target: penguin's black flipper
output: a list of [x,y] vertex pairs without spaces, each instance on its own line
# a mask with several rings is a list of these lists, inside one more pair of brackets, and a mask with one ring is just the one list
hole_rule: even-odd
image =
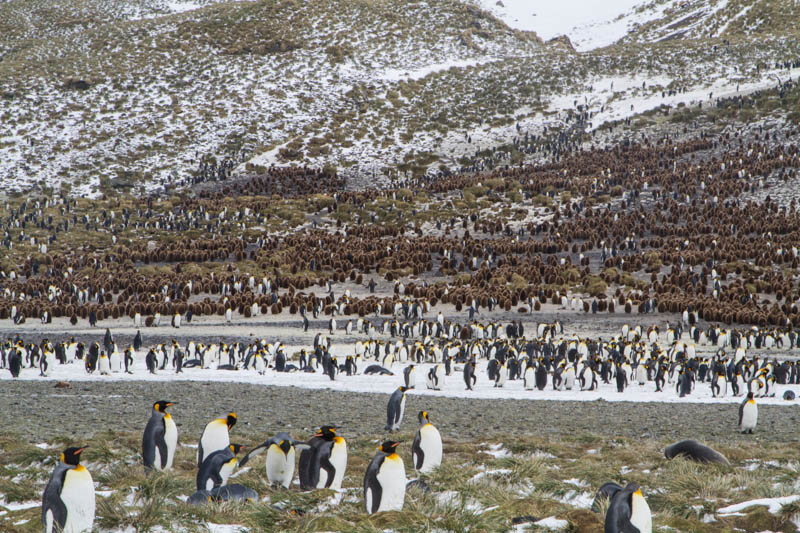
[[[365,481],[365,492],[370,489],[371,493],[371,505],[370,514],[373,514],[377,512],[382,499],[382,487],[378,481],[376,474],[368,477]],[[377,467],[376,472],[380,471],[381,462]]]
[[316,461],[317,450],[313,445],[309,445],[307,449],[301,450],[298,469],[298,474],[302,489],[312,489],[316,487],[317,480],[313,466]]
[[160,457],[161,465],[160,465],[162,469],[166,468],[168,457],[168,449],[167,444],[165,440],[165,436],[166,428],[163,419],[159,429],[155,435],[155,444],[158,449]]
[[239,468],[244,467],[251,457],[259,455],[270,447],[273,443],[277,443],[278,441],[275,437],[271,437],[266,441],[259,445],[251,449],[242,459],[239,463]]
[[330,488],[334,478],[335,472],[335,467],[331,464],[328,456],[320,458],[320,468],[326,470],[327,476],[326,482],[324,488]]
[[612,482],[607,482],[598,489],[590,509],[595,512],[600,512],[602,506],[601,502],[605,500],[610,501],[616,493],[623,489],[622,487],[616,483]]
[[417,471],[421,468],[424,463],[424,452],[420,446],[421,436],[419,430],[418,430],[415,438],[412,445],[412,458],[414,461],[414,467]]
[[42,515],[42,523],[47,525],[47,514],[52,512],[53,527],[53,531],[62,531],[66,523],[67,515],[67,511],[66,506],[62,500],[60,494],[66,474],[65,470],[59,480],[52,479],[46,488],[43,496]]

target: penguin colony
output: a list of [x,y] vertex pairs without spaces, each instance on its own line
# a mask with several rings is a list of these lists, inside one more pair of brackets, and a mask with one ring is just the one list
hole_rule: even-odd
[[[317,333],[311,346],[290,353],[282,343],[264,340],[206,344],[188,339],[182,346],[175,340],[146,348],[138,330],[131,345],[121,351],[107,328],[103,344],[78,342],[72,337],[56,344],[46,339],[39,344],[25,343],[20,339],[9,339],[0,346],[0,368],[7,368],[13,378],[30,371],[41,377],[58,378],[69,365],[82,365],[89,374],[126,376],[142,371],[142,358],[148,374],[179,375],[189,368],[199,371],[247,372],[264,377],[268,372],[280,381],[280,375],[296,373],[319,373],[336,382],[360,375],[402,376],[402,385],[395,390],[387,417],[386,431],[395,430],[403,416],[406,392],[422,386],[434,391],[442,390],[446,381],[457,380],[460,373],[464,391],[473,391],[479,381],[492,387],[521,391],[585,392],[598,390],[601,385],[612,386],[620,395],[630,391],[658,398],[675,395],[681,398],[696,396],[700,386],[704,398],[777,397],[791,402],[796,395],[789,387],[800,384],[800,364],[790,355],[798,340],[794,332],[781,332],[772,328],[726,329],[714,325],[704,329],[679,323],[664,328],[623,325],[616,336],[592,339],[568,333],[560,322],[530,325],[530,336],[521,322],[483,324],[475,321],[463,326],[439,316],[436,321],[386,321],[377,328],[371,320],[359,320],[356,326],[370,338],[334,346],[330,335]],[[768,352],[788,348],[790,357],[779,359]]]
[[[189,505],[205,505],[228,501],[247,501],[259,504],[259,494],[250,487],[228,482],[235,470],[248,464],[261,454],[265,454],[265,477],[272,486],[289,489],[294,479],[296,452],[300,451],[298,466],[300,489],[305,490],[327,489],[341,490],[348,459],[347,444],[333,425],[322,426],[307,442],[299,442],[283,431],[255,446],[239,461],[238,456],[248,446],[231,442],[230,434],[239,419],[234,412],[228,412],[208,422],[201,433],[198,444],[197,491],[188,498]],[[95,493],[91,473],[79,462],[88,445],[64,449],[43,493],[41,511],[43,532],[85,533],[92,530],[95,514]],[[365,470],[363,482],[364,511],[368,514],[403,510],[407,487],[416,484],[425,488],[424,481],[408,481],[404,461],[397,452],[400,442],[388,439],[380,445]],[[605,506],[604,533],[652,533],[652,514],[640,486],[630,482],[624,487],[609,481],[598,490],[591,508],[596,511]],[[142,437],[142,459],[145,470],[170,471],[178,440],[176,425],[167,409],[174,403],[160,399],[154,403]],[[419,426],[412,447],[412,468],[419,473],[431,473],[442,462],[442,439],[426,410],[418,413]],[[687,440],[668,446],[663,453],[668,460],[680,456],[697,462],[730,464],[722,454],[697,441]],[[746,414],[739,416],[744,430],[752,423]],[[511,523],[523,523],[532,517],[515,517]],[[750,394],[743,405],[751,405],[754,401]],[[389,407],[398,400],[390,398]]]
[[[87,204],[65,196],[21,199],[0,207],[0,243],[7,257],[0,272],[0,319],[19,325],[28,320],[63,320],[99,325],[105,320],[127,317],[140,326],[185,328],[193,316],[217,316],[223,321],[316,309],[332,322],[378,312],[387,316],[401,303],[451,304],[461,311],[476,301],[475,311],[496,308],[530,315],[554,304],[581,313],[684,313],[707,322],[786,328],[800,326],[797,279],[788,272],[798,269],[800,216],[795,200],[783,202],[770,196],[770,188],[794,181],[800,158],[793,130],[780,138],[759,132],[745,138],[733,132],[677,142],[671,139],[572,154],[554,163],[501,169],[476,175],[449,175],[409,182],[387,190],[339,191],[322,197],[285,192],[285,200],[309,217],[293,217],[288,235],[271,234],[284,222],[268,198],[219,195],[215,198],[151,199],[144,205],[118,199]],[[478,199],[520,210],[519,216],[477,213]],[[322,292],[348,281],[369,289],[369,293]],[[69,234],[79,229],[99,245],[74,247]],[[188,266],[215,262],[219,268],[197,270]],[[399,282],[392,294],[381,293],[385,283]],[[424,228],[414,213],[424,213],[428,225]],[[412,277],[429,274],[430,284]],[[185,238],[189,230],[205,236]],[[151,273],[153,263],[167,266]]]
[[[246,486],[227,483],[237,468],[243,467],[259,455],[265,453],[265,474],[270,484],[288,489],[294,479],[295,461],[299,450],[298,472],[300,488],[304,490],[326,489],[341,490],[348,459],[347,444],[334,425],[323,426],[306,442],[299,442],[283,431],[252,448],[239,462],[238,455],[248,447],[239,443],[231,443],[230,433],[239,419],[233,411],[207,422],[198,441],[196,491],[188,499],[189,504],[198,505],[224,501],[245,501],[258,502],[258,492]],[[42,497],[42,522],[45,533],[86,533],[92,530],[95,514],[95,494],[91,474],[80,463],[80,456],[89,446],[69,447],[62,454]],[[380,446],[365,472],[363,495],[367,514],[403,508],[407,481],[404,462],[396,452],[400,442],[387,440]],[[174,402],[159,400],[154,403],[142,436],[141,456],[145,470],[167,472],[172,469],[178,438],[177,425],[168,410]],[[442,439],[426,410],[419,413],[420,426],[413,443],[414,471],[429,473],[442,463]]]

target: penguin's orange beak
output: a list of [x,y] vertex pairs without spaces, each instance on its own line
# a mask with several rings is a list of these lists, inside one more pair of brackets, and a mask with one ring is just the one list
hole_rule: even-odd
[[75,454],[76,455],[80,455],[87,447],[88,449],[88,445],[86,445],[81,447],[74,452]]

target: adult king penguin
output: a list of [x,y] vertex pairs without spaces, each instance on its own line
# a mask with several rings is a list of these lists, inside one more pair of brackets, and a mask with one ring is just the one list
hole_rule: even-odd
[[400,511],[403,507],[407,482],[403,460],[395,451],[400,442],[392,441],[386,441],[379,447],[378,452],[367,467],[364,480],[364,496],[367,514],[386,511]]
[[67,448],[62,454],[59,461],[43,493],[42,510],[43,533],[87,533],[92,530],[95,514],[95,494],[93,480],[88,470],[80,464],[80,454],[85,450],[87,446]]
[[247,453],[240,463],[240,467],[244,467],[251,457],[258,455],[266,450],[266,473],[268,481],[272,484],[280,485],[285,488],[289,487],[294,474],[296,449],[295,451],[296,442],[292,439],[288,433],[281,432],[264,442]]
[[604,533],[652,533],[652,515],[649,507],[638,484],[632,482],[614,494],[610,501],[605,520]]
[[206,425],[200,439],[198,446],[198,467],[200,467],[205,459],[213,452],[227,448],[230,444],[229,432],[237,421],[237,415],[233,412],[229,412],[227,415],[213,420]]
[[739,407],[739,427],[742,433],[748,433],[752,434],[757,424],[758,414],[758,409],[755,401],[753,392],[749,392],[746,398]]
[[178,440],[178,434],[177,427],[171,415],[165,410],[174,403],[162,400],[154,402],[151,416],[145,428],[142,441],[142,453],[144,465],[147,469],[168,470],[172,468],[173,462]]
[[347,448],[345,439],[336,435],[336,428],[332,426],[322,426],[308,443],[308,448],[301,451],[299,463],[299,474],[301,485],[304,489],[325,488],[330,488],[334,490],[340,490],[347,463]]
[[426,473],[432,471],[441,464],[443,447],[441,436],[437,428],[429,421],[429,415],[427,411],[421,411],[418,416],[420,426],[419,427],[412,445],[412,459],[414,468],[420,472]]
[[197,474],[196,481],[197,490],[210,490],[226,485],[228,479],[235,469],[238,463],[236,455],[247,446],[239,444],[230,444],[230,445],[207,456],[200,467]]
[[405,392],[410,389],[405,386],[399,386],[390,397],[387,406],[387,421],[385,429],[387,431],[394,431],[399,430],[404,413],[406,398]]

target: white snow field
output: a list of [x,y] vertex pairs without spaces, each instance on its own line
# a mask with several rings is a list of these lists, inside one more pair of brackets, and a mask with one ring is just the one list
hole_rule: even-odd
[[[87,374],[81,361],[65,365],[56,365],[48,377],[40,377],[38,369],[24,368],[18,379],[78,382],[111,381],[152,381],[171,382],[182,381],[235,382],[267,386],[291,386],[310,389],[323,389],[352,392],[390,394],[403,383],[403,370],[408,363],[396,363],[389,368],[395,375],[389,376],[362,374],[368,365],[379,364],[372,360],[360,363],[357,375],[348,377],[343,372],[334,382],[319,369],[314,373],[298,372],[280,373],[270,369],[262,376],[254,370],[227,370],[184,368],[182,374],[176,375],[170,363],[155,374],[148,373],[144,360],[146,352],[144,348],[138,352],[134,362],[133,374],[115,373],[109,375]],[[508,381],[499,389],[486,377],[487,360],[478,361],[476,374],[479,379],[473,391],[466,390],[461,371],[464,365],[454,364],[452,374],[446,377],[441,391],[426,389],[426,376],[432,364],[416,364],[416,388],[407,394],[463,398],[490,399],[637,402],[739,404],[743,398],[729,395],[723,398],[713,398],[709,383],[698,384],[691,395],[680,399],[673,384],[667,383],[662,392],[656,393],[654,381],[640,386],[630,379],[628,389],[618,394],[613,377],[610,384],[601,383],[596,391],[581,391],[577,381],[573,390],[553,391],[551,374],[544,390],[524,390],[523,379]],[[800,393],[800,387],[793,385],[775,385],[774,397],[756,398],[759,404],[799,406],[798,400],[789,402],[782,399],[784,391],[790,389]],[[345,355],[352,354],[352,343],[339,344],[333,343],[330,350],[343,365]],[[304,346],[285,346],[285,353],[293,354]],[[1,370],[0,380],[12,380],[8,370]]]

